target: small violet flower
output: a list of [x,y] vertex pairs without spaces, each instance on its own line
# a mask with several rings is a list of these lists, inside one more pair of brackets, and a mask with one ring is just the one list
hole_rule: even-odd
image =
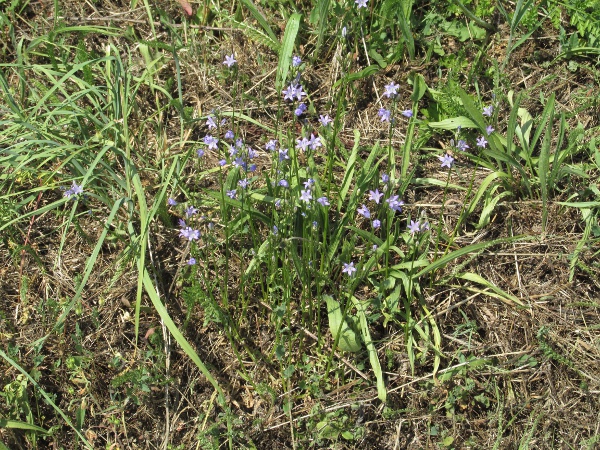
[[357,270],[354,266],[354,262],[349,262],[351,263],[343,263],[343,266],[342,273],[347,273],[349,277],[352,277]]
[[289,184],[287,180],[283,179],[278,182],[278,185],[285,188],[289,188]]
[[301,116],[307,109],[307,107],[305,103],[302,103],[298,105],[299,106],[295,109],[294,113],[297,117]]
[[386,201],[391,209],[394,211],[401,212],[403,208],[401,208],[404,203],[402,200],[398,200],[399,196],[398,195],[394,195],[387,199]]
[[209,150],[217,150],[218,139],[210,135],[206,135],[203,139],[203,142],[207,145]]
[[486,116],[490,117],[492,115],[493,111],[493,105],[489,105],[489,106],[483,108],[483,115]]
[[377,189],[374,191],[370,190],[369,193],[369,200],[375,201],[375,203],[379,204],[381,198],[384,194],[378,191],[378,189]]
[[222,160],[219,160],[219,165],[221,166],[225,166],[227,163],[228,162],[224,159],[220,159]]
[[265,145],[265,149],[269,151],[275,151],[277,143],[277,140],[271,140]]
[[389,98],[397,95],[397,91],[400,86],[395,84],[394,84],[393,80],[390,84],[384,86],[384,91],[383,95],[387,98]]
[[292,59],[292,65],[293,67],[297,67],[301,65],[302,61],[300,57],[296,55],[294,55]]
[[413,115],[413,111],[409,109],[402,111],[402,113],[401,113],[404,117],[411,118]]
[[64,197],[68,197],[69,199],[73,196],[75,196],[79,195],[83,193],[83,189],[81,185],[76,185],[78,184],[74,181],[73,180],[71,187],[72,188],[70,188],[64,192]]
[[486,128],[486,132],[488,136],[492,133],[494,132],[494,128],[490,125],[489,124]]
[[234,58],[234,54],[230,54],[232,55],[226,55],[223,64],[230,68],[237,62]]
[[462,140],[459,140],[456,146],[459,150],[464,151],[471,147],[465,142],[467,141],[460,139]]
[[310,190],[308,189],[304,190],[301,190],[301,194],[300,201],[305,201],[303,202],[309,203],[312,198],[312,194]]
[[249,181],[246,179],[242,179],[238,181],[238,184],[242,189],[246,189],[249,185]]
[[381,119],[380,118],[381,122],[389,122],[391,118],[391,111],[384,108],[380,108],[378,111],[378,115]]
[[217,128],[217,126],[214,120],[214,118],[213,116],[209,116],[208,115],[206,124],[209,129],[213,129]]
[[203,149],[198,149],[196,153],[197,153],[197,156],[201,158],[202,157],[203,157],[205,153]]
[[411,220],[409,225],[408,226],[408,230],[410,231],[411,235],[414,235],[414,233],[417,233],[421,231],[421,229],[419,221],[414,222],[416,221]]
[[227,190],[226,193],[227,196],[232,199],[236,199],[237,191],[237,190],[233,189],[235,190]]
[[194,240],[198,240],[200,238],[200,234],[199,230],[192,229],[192,228],[188,226],[183,228],[180,231],[180,237],[186,238],[190,241]]
[[454,158],[451,156],[447,154],[443,155],[445,156],[439,156],[438,159],[439,159],[441,163],[441,168],[446,167],[450,169],[452,166],[454,162]]
[[317,199],[317,202],[323,206],[329,206],[330,204],[327,198],[327,197],[324,196]]
[[329,115],[320,115],[319,121],[323,127],[327,127],[329,124],[333,122],[333,118],[332,120]]
[[168,201],[168,205],[171,206],[176,206],[178,204],[176,200],[172,198],[169,198]]
[[225,139],[231,140],[234,139],[234,132],[232,130],[228,130],[224,135]]
[[362,8],[362,7],[366,8],[368,0],[355,0],[355,2],[357,5],[358,9]]
[[197,262],[195,258],[191,257],[190,258],[187,263],[187,264],[191,266],[196,264],[196,262]]
[[488,142],[483,136],[479,136],[481,137],[477,138],[477,146],[481,148],[485,148]]
[[381,177],[381,182],[384,183],[384,184],[389,182],[390,178],[388,174],[384,173],[383,173]]
[[373,228],[376,229],[380,228],[381,224],[380,220],[376,219],[374,219],[372,223]]
[[296,143],[296,148],[299,149],[304,152],[305,151],[306,151],[309,145],[309,141],[307,138],[303,137],[304,138],[299,138],[296,140],[297,144]]
[[358,213],[368,219],[371,217],[371,214],[368,208],[363,204],[357,211]]
[[198,212],[198,208],[197,210],[194,206],[189,206],[185,211],[186,217],[190,217],[194,215]]

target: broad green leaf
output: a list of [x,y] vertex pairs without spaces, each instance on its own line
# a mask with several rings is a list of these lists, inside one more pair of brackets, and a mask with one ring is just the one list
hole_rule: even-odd
[[477,125],[470,119],[466,117],[462,116],[457,116],[459,117],[450,118],[437,122],[428,122],[427,125],[431,128],[441,129],[448,130],[452,130],[456,129],[460,126],[462,128],[477,128]]
[[350,327],[341,310],[340,304],[332,297],[328,295],[322,295],[327,305],[330,331],[339,348],[344,351],[353,352],[357,352],[361,350],[362,346],[359,338],[354,330]]

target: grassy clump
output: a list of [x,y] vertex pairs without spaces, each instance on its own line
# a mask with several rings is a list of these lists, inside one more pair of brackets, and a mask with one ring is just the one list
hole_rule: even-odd
[[[442,448],[581,445],[597,442],[598,337],[598,186],[597,66],[592,48],[558,52],[565,38],[543,33],[561,25],[550,11],[520,0],[510,12],[492,1],[414,6],[411,2],[321,1],[292,5],[281,2],[143,3],[115,9],[54,3],[49,20],[27,2],[13,2],[2,16],[0,154],[0,256],[6,268],[1,273],[0,333],[7,344],[0,353],[4,370],[0,443],[12,448],[141,446],[151,448],[372,448],[437,447]],[[567,392],[571,417],[563,415]]]

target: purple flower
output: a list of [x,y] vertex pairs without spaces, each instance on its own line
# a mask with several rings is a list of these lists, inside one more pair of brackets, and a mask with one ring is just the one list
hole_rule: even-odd
[[219,165],[221,166],[225,166],[227,163],[228,162],[224,159],[220,159],[222,160],[219,160]]
[[242,179],[238,181],[238,184],[242,189],[246,189],[249,185],[249,181],[246,179]]
[[238,149],[237,149],[232,145],[230,145],[228,151],[230,156],[234,156],[238,153]]
[[312,224],[313,228],[316,229],[318,228],[318,223],[317,221],[313,221]]
[[405,110],[400,113],[405,117],[410,118],[413,116],[413,111],[409,109]]
[[296,109],[295,108],[294,114],[298,117],[302,115],[307,109],[307,107],[305,103],[300,103]]
[[294,55],[292,59],[292,65],[293,67],[297,67],[301,65],[302,61],[300,57],[296,55]]
[[333,119],[330,118],[329,115],[320,115],[319,118],[320,116],[319,120],[322,126],[327,127],[332,121],[333,123]]
[[371,217],[371,214],[368,208],[363,204],[357,211],[358,213],[368,219]]
[[380,118],[381,122],[389,122],[391,117],[391,111],[384,108],[380,108],[378,111],[378,115],[381,119]]
[[375,203],[379,204],[381,198],[384,194],[378,191],[378,189],[377,189],[374,191],[370,190],[369,193],[369,200],[375,201]]
[[289,184],[287,180],[283,179],[278,182],[278,185],[283,187],[285,188],[289,188]]
[[214,117],[212,116],[208,116],[207,119],[206,125],[207,125],[209,129],[213,129],[217,128],[217,126],[214,120]]
[[355,3],[359,6],[357,6],[359,10],[362,7],[367,7],[367,4],[368,0],[355,0]]
[[234,58],[234,54],[230,54],[232,55],[226,55],[223,64],[230,68],[237,62]]
[[308,147],[310,142],[309,141],[307,138],[303,137],[304,138],[299,138],[295,141],[297,141],[296,148],[299,149],[304,152],[305,151],[306,151]]
[[185,211],[186,217],[188,217],[188,218],[194,215],[198,212],[198,208],[197,210],[194,206],[189,206]]
[[210,135],[206,135],[203,139],[203,142],[207,145],[209,150],[217,150],[218,139]]
[[292,95],[291,101],[292,101],[294,96],[298,101],[302,101],[303,100],[303,96],[307,96],[307,93],[303,91],[303,87],[299,84],[294,85],[292,84],[291,83],[288,89],[288,95],[291,89]]
[[294,84],[290,84],[287,88],[282,91],[284,95],[284,100],[288,100],[293,101],[294,98],[296,93],[296,88]]
[[327,198],[327,197],[324,196],[317,199],[317,202],[323,206],[329,206],[330,204]]
[[251,164],[248,168],[247,170],[250,172],[255,172],[257,167],[256,164]]
[[232,130],[228,130],[224,135],[225,139],[230,139],[228,140],[234,139],[234,132]]
[[404,203],[402,200],[398,200],[399,196],[398,195],[394,195],[387,199],[386,201],[391,209],[394,211],[401,212],[403,208],[401,208]]
[[409,225],[408,226],[408,230],[410,231],[411,235],[414,235],[414,233],[417,233],[421,231],[421,229],[419,221],[414,222],[416,221],[411,220]]
[[275,206],[278,210],[281,206],[281,204],[282,200],[280,199],[276,199],[274,203]]
[[249,160],[250,159],[253,159],[258,156],[258,152],[249,147],[247,151]]
[[301,190],[301,194],[300,201],[305,201],[303,202],[309,203],[312,198],[312,194],[310,190],[308,189],[306,190]]
[[454,162],[454,158],[451,156],[447,154],[443,155],[445,156],[439,156],[438,159],[439,159],[441,163],[441,168],[446,167],[450,169],[452,166]]
[[320,138],[321,137],[315,136],[315,135],[311,133],[311,136],[309,140],[309,143],[311,150],[316,151],[317,149],[318,148],[322,146],[322,144]]
[[485,148],[488,142],[483,136],[480,136],[477,140],[476,144],[478,147]]
[[380,220],[376,219],[374,219],[372,223],[373,228],[376,229],[380,228],[381,224]]
[[381,177],[381,182],[384,183],[384,184],[389,182],[390,178],[388,174],[384,173],[383,173]]
[[465,140],[459,140],[456,146],[459,150],[464,151],[470,147],[466,142]]
[[191,266],[191,265],[195,265],[196,263],[196,259],[192,257],[190,257],[190,258],[187,263],[187,264]]
[[288,149],[280,149],[279,152],[279,161],[282,162],[285,160],[289,160],[290,158],[288,154]]
[[314,179],[310,178],[308,180],[303,183],[306,190],[307,189],[308,189],[314,185],[315,181]]
[[486,116],[490,117],[492,115],[494,107],[491,105],[488,106],[483,108],[483,115]]
[[239,138],[235,141],[235,147],[239,149],[243,147],[244,145],[243,139]]
[[227,196],[232,199],[236,199],[237,191],[238,190],[235,189],[231,190],[227,190],[226,193]]
[[428,222],[425,222],[421,224],[421,228],[420,231],[422,232],[426,231],[430,229],[430,226]]
[[277,143],[277,140],[271,140],[265,145],[265,149],[272,152],[275,151]]
[[197,156],[199,157],[203,157],[205,153],[203,149],[198,149],[197,152]]
[[393,81],[389,84],[384,86],[384,91],[383,95],[387,98],[397,95],[397,91],[399,87],[399,85],[395,85]]
[[278,227],[275,225],[274,224],[272,231],[273,235],[277,235],[278,233]]
[[64,192],[64,197],[68,197],[69,199],[73,196],[75,196],[79,195],[83,193],[83,189],[81,185],[76,185],[78,184],[74,181],[73,180],[71,187],[72,188],[70,188]]
[[169,198],[168,201],[168,205],[172,206],[176,206],[178,204],[176,200],[172,198]]
[[352,262],[348,263],[343,263],[343,266],[342,273],[347,273],[349,277],[352,277],[357,270],[354,266],[354,263]]
[[199,230],[192,229],[192,228],[188,226],[183,228],[180,231],[180,237],[186,238],[190,241],[194,240],[198,240],[200,238],[200,234]]
[[486,128],[486,132],[488,136],[492,133],[494,132],[494,128],[490,125],[489,124]]
[[247,165],[243,159],[242,157],[238,157],[234,159],[233,163],[232,163],[234,167],[241,167],[245,169],[245,168]]

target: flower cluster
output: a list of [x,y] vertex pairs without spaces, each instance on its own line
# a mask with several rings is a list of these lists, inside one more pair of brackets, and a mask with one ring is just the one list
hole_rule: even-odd
[[[384,86],[383,96],[389,99],[396,99],[398,96],[398,90],[400,87],[400,85],[396,84],[393,81],[388,84]],[[392,122],[392,114],[391,110],[383,107],[378,109],[378,115],[381,122]],[[413,115],[412,109],[402,110],[401,115],[407,118],[411,118]]]

